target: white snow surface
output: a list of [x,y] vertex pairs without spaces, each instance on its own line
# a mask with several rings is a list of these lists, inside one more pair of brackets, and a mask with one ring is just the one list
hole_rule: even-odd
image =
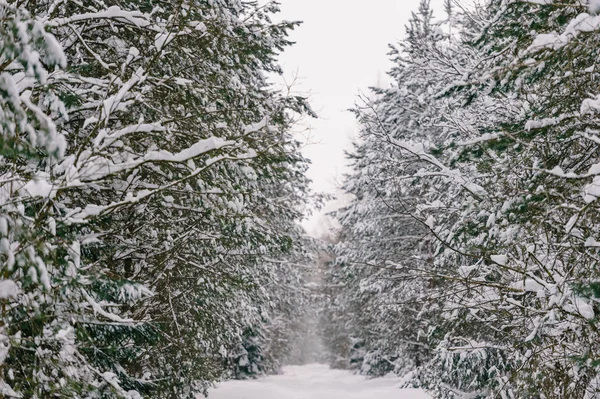
[[355,375],[348,371],[340,370],[332,370],[327,365],[291,366],[285,367],[283,375],[273,376],[257,380],[235,381],[224,382],[215,389],[209,391],[208,399],[430,399],[428,395],[421,390],[411,389],[399,389],[400,381],[397,377],[390,377],[366,380],[363,376]]
[[15,297],[19,294],[19,289],[17,285],[14,281],[10,280],[0,280],[0,299],[6,299],[10,298]]

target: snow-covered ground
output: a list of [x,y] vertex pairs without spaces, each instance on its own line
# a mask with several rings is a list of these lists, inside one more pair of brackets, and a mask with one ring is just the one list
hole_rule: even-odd
[[291,366],[284,368],[284,375],[274,376],[258,380],[242,381],[231,381],[223,383],[215,389],[209,392],[209,399],[429,399],[428,395],[418,390],[398,390],[399,381],[395,378],[384,378],[367,380],[363,377],[354,375],[350,372],[338,370],[331,370],[328,366],[320,365],[308,365],[306,366]]

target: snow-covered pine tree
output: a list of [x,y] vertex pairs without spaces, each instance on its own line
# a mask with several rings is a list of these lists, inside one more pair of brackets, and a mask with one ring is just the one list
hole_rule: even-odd
[[[55,37],[46,31],[44,24],[27,11],[11,3],[0,2],[0,117],[2,181],[0,188],[2,195],[0,216],[2,255],[0,271],[0,298],[2,315],[0,319],[0,394],[4,397],[45,397],[57,395],[74,396],[82,390],[92,392],[101,383],[110,384],[112,376],[102,373],[85,360],[75,342],[74,324],[84,318],[91,322],[100,322],[95,311],[80,307],[71,291],[88,282],[86,271],[76,272],[79,261],[79,241],[54,211],[59,180],[53,171],[64,158],[67,142],[54,121],[66,117],[65,107],[60,98],[61,93],[53,83],[54,76],[67,66],[67,58]],[[111,388],[123,397],[129,395],[120,387],[116,385]]]
[[345,299],[335,299],[345,304],[336,312],[349,314],[342,324],[351,326],[360,366],[363,371],[379,375],[392,371],[407,371],[422,364],[429,358],[428,335],[437,333],[430,322],[435,319],[436,307],[434,300],[424,306],[427,299],[442,291],[430,271],[432,259],[431,231],[434,220],[422,214],[442,212],[450,198],[440,198],[436,193],[449,185],[437,177],[448,171],[439,169],[438,161],[428,153],[444,140],[446,132],[438,123],[440,111],[448,106],[434,97],[458,72],[447,67],[454,62],[455,52],[449,37],[441,29],[443,22],[434,22],[428,1],[423,1],[407,27],[407,38],[391,54],[395,66],[390,73],[394,83],[390,88],[373,90],[374,100],[368,100],[355,111],[361,127],[361,139],[353,156],[355,172],[347,180],[345,189],[356,198],[339,216],[342,228],[338,252],[337,279]]
[[482,31],[467,44],[486,56],[486,62],[474,69],[468,79],[455,86],[457,96],[473,99],[472,132],[459,155],[461,161],[471,163],[482,173],[478,182],[486,193],[463,207],[462,215],[455,225],[453,243],[472,260],[460,262],[465,294],[457,304],[456,314],[477,313],[467,336],[448,338],[456,364],[455,379],[445,394],[454,398],[453,390],[466,390],[484,397],[506,396],[593,397],[597,394],[597,370],[593,360],[598,355],[594,285],[598,278],[595,243],[598,222],[594,210],[595,165],[598,161],[598,150],[594,132],[596,128],[595,93],[589,91],[597,77],[593,66],[598,56],[593,39],[599,27],[583,2],[511,2],[493,1],[488,4],[489,18]]
[[[53,123],[69,143],[60,159],[30,164],[31,197],[40,197],[39,221],[12,200],[6,202],[35,224],[37,238],[59,237],[63,246],[40,244],[40,249],[55,257],[46,274],[35,252],[23,252],[36,266],[6,282],[7,291],[11,280],[22,293],[9,303],[23,302],[23,307],[8,306],[25,321],[14,323],[1,368],[16,393],[29,397],[55,395],[101,397],[193,397],[222,374],[229,353],[241,340],[245,326],[261,322],[259,312],[263,257],[285,253],[296,244],[288,228],[299,215],[298,208],[306,200],[305,164],[289,132],[290,113],[306,111],[303,98],[283,97],[268,86],[265,73],[279,71],[274,58],[288,43],[286,36],[293,23],[272,24],[270,17],[278,5],[236,1],[87,3],[41,1],[18,6],[6,19],[13,22],[2,36],[9,45],[26,45],[30,37],[49,66],[66,64],[58,49],[63,46],[68,68],[53,72],[44,85],[26,82],[21,88],[21,101],[42,99],[53,120],[47,120],[33,105],[28,112],[34,128],[52,133]],[[11,46],[3,46],[3,67],[10,66],[9,75],[44,73],[38,52],[18,68]],[[38,280],[52,293],[29,295],[22,286]],[[56,146],[56,140],[45,140],[41,133],[36,145]],[[16,244],[7,246],[6,255],[10,260]],[[46,309],[38,307],[35,296],[42,296]],[[18,22],[22,15],[31,15],[29,24]],[[27,330],[28,317],[36,322]]]
[[597,153],[595,133],[595,93],[587,91],[597,78],[593,66],[597,57],[593,39],[597,29],[597,17],[589,14],[586,5],[580,2],[489,1],[486,6],[464,11],[461,50],[473,58],[464,74],[439,94],[449,102],[463,104],[445,109],[440,120],[448,130],[447,141],[427,154],[442,162],[439,168],[447,181],[457,183],[460,188],[443,218],[436,217],[433,231],[438,239],[433,271],[445,282],[443,336],[435,344],[435,358],[415,374],[420,383],[440,398],[473,397],[594,397],[597,393],[595,283],[597,279],[595,237],[598,222],[594,213]]

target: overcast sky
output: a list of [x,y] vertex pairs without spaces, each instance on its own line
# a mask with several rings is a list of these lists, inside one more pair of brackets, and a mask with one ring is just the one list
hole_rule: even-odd
[[[280,18],[288,20],[299,20],[304,22],[290,37],[297,43],[282,55],[281,60],[287,82],[292,82],[295,77],[294,90],[308,95],[313,108],[321,117],[316,120],[307,120],[302,123],[310,129],[310,136],[303,153],[313,162],[308,176],[313,180],[313,188],[320,192],[336,193],[347,170],[344,151],[349,149],[358,129],[353,115],[346,110],[353,106],[359,93],[367,93],[369,86],[386,84],[385,73],[391,65],[388,59],[388,44],[396,42],[404,36],[405,28],[412,11],[416,10],[419,0],[296,0],[280,0],[282,9]],[[314,235],[327,228],[326,223],[318,214],[304,224],[310,234]],[[432,6],[438,6],[443,0],[432,0]]]

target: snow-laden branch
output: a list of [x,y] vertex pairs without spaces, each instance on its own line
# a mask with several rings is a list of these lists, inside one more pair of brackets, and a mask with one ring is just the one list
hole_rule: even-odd
[[138,27],[148,29],[153,29],[152,24],[147,15],[139,11],[126,11],[117,6],[111,6],[105,10],[96,12],[77,14],[69,17],[52,19],[44,22],[49,26],[56,27],[64,26],[72,23],[92,20],[95,21],[105,19],[115,19],[127,22]]
[[477,198],[485,197],[487,194],[484,188],[470,181],[458,170],[451,169],[446,166],[434,156],[426,152],[423,145],[421,144],[415,146],[405,141],[398,140],[388,136],[390,143],[416,157],[421,161],[423,161],[432,165],[439,169],[440,173],[462,187],[467,191]]
[[99,205],[91,204],[87,205],[85,209],[75,209],[65,217],[68,223],[82,223],[91,218],[125,206],[137,203],[145,199],[153,196],[168,189],[191,179],[197,176],[215,164],[221,161],[226,160],[238,161],[251,159],[257,156],[255,152],[251,150],[246,153],[236,156],[232,156],[220,155],[206,160],[204,166],[196,169],[188,175],[182,178],[169,183],[153,190],[141,190],[135,194],[129,193],[126,199],[118,202],[113,202],[107,205]]
[[117,315],[113,313],[106,311],[86,290],[82,288],[81,291],[86,300],[91,306],[95,314],[99,314],[116,323],[131,324],[135,321],[131,319],[124,319]]
[[541,34],[537,35],[533,42],[525,52],[525,54],[530,53],[534,53],[544,49],[548,49],[557,50],[567,45],[578,37],[582,33],[589,33],[597,31],[600,27],[600,16],[593,16],[586,13],[581,13],[568,24],[562,33],[557,33]]

